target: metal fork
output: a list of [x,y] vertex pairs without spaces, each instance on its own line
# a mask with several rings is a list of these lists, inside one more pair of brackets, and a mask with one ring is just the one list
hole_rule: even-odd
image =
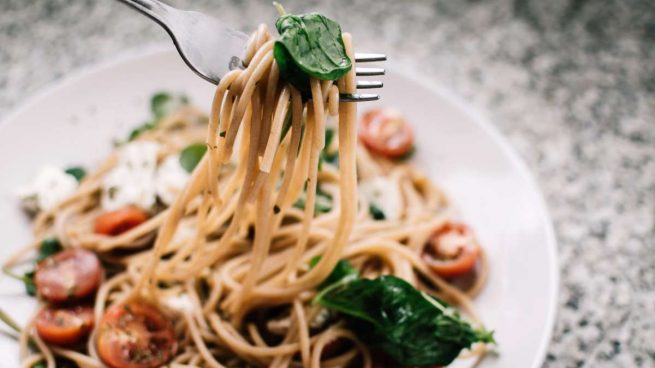
[[[196,11],[186,11],[175,8],[156,0],[119,0],[146,15],[163,27],[171,37],[180,55],[188,66],[197,74],[204,79],[214,84],[218,84],[220,78],[232,70],[243,66],[243,58],[249,36],[244,33],[228,27],[219,20]],[[376,94],[357,94],[340,94],[341,101],[357,102],[378,100],[380,96]],[[367,62],[386,61],[386,56],[381,54],[359,53],[354,55],[357,63]],[[356,68],[356,76],[369,76],[384,75],[384,68],[370,68]],[[358,80],[357,89],[381,88],[384,84],[380,81],[372,81]]]

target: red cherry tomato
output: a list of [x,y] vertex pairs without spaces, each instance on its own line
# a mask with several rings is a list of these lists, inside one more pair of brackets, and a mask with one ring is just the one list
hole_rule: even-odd
[[414,143],[414,135],[411,127],[401,114],[393,109],[386,108],[371,110],[364,114],[360,124],[359,137],[366,147],[373,152],[391,158],[398,158],[408,153],[412,150]]
[[474,269],[480,254],[480,248],[471,230],[466,225],[457,223],[447,223],[436,230],[429,238],[423,255],[424,260],[433,272],[443,277],[455,277],[463,275]]
[[94,293],[98,287],[102,279],[102,266],[96,254],[90,251],[77,248],[72,249],[67,249],[46,258],[37,265],[35,277],[35,282],[38,293],[42,298],[50,302],[59,303],[74,300],[79,300],[87,297]]
[[97,217],[95,221],[95,225],[94,229],[95,233],[111,236],[119,235],[147,221],[148,219],[148,213],[134,206],[130,206],[121,209],[104,213]]
[[94,323],[93,308],[86,306],[79,306],[63,308],[49,306],[41,310],[36,317],[35,322],[35,327],[38,334],[44,341],[51,344],[64,346],[71,345],[81,342],[88,336],[92,329]]
[[98,331],[97,345],[98,353],[104,363],[113,368],[150,368],[159,367],[167,363],[173,356],[177,349],[177,343],[171,323],[156,307],[146,303],[132,302],[132,303],[112,305],[106,312],[101,321]]

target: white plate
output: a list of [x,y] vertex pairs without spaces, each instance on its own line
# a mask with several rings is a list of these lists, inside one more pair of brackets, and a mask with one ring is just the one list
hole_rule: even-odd
[[[483,367],[538,367],[543,360],[550,337],[555,313],[558,278],[556,244],[550,220],[541,195],[523,163],[494,128],[451,94],[403,73],[396,67],[390,69],[384,80],[383,99],[379,104],[397,107],[405,113],[416,129],[418,151],[414,161],[443,186],[465,221],[473,226],[490,257],[491,273],[488,285],[475,301],[485,324],[496,331],[499,354],[484,360]],[[110,151],[113,139],[125,137],[130,128],[146,120],[149,114],[147,105],[152,92],[162,89],[187,93],[198,106],[209,108],[213,87],[190,72],[169,47],[133,55],[83,72],[54,86],[30,101],[0,124],[0,223],[3,229],[0,255],[2,259],[30,240],[30,227],[12,194],[15,187],[28,181],[38,167],[44,164],[66,165],[77,164],[92,166]],[[23,324],[33,311],[34,299],[25,296],[22,284],[3,276],[0,280],[0,306]],[[17,344],[5,334],[0,334],[0,367],[19,367]],[[374,106],[368,102],[360,105],[361,110]]]

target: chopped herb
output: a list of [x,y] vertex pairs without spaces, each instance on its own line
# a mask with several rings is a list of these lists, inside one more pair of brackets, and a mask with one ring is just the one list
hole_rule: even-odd
[[78,166],[74,166],[69,168],[65,170],[65,174],[66,173],[74,177],[79,182],[83,181],[82,180],[86,175],[86,170],[83,168]]
[[493,333],[482,329],[475,329],[467,322],[461,319],[453,309],[448,308],[438,300],[419,291],[402,279],[386,275],[372,280],[353,277],[351,281],[344,282],[343,278],[327,287],[315,297],[315,302],[329,309],[340,313],[346,321],[347,325],[358,337],[371,346],[382,350],[396,361],[397,365],[448,365],[465,349],[478,342],[487,343],[494,343]]
[[107,189],[107,194],[110,199],[114,199],[119,189],[118,187],[112,186]]
[[201,144],[193,144],[188,146],[181,151],[179,160],[181,165],[188,173],[192,173],[195,168],[202,158],[207,150],[207,146],[205,144]]
[[295,15],[286,14],[281,15],[276,22],[276,27],[280,35],[275,43],[273,53],[282,77],[292,83],[295,87],[304,92],[309,92],[309,78],[311,77],[323,80],[335,80],[341,77],[351,69],[352,63],[346,52],[339,24],[323,15],[315,13]]
[[373,204],[369,204],[369,212],[373,219],[376,220],[384,220],[387,218],[386,217],[383,211],[379,208]]

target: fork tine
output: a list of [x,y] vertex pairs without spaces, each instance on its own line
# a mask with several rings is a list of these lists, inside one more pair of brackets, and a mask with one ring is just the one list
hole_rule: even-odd
[[382,88],[383,86],[383,82],[379,81],[371,81],[359,80],[361,81],[357,81],[357,89],[365,89]]
[[374,68],[363,67],[359,68],[356,68],[356,75],[359,76],[369,76],[384,75],[385,73],[385,69],[383,68]]
[[373,53],[356,53],[355,56],[355,61],[358,62],[371,62],[386,61],[387,58],[385,54]]
[[340,94],[340,101],[347,102],[359,102],[374,101],[379,100],[380,96],[376,94]]

